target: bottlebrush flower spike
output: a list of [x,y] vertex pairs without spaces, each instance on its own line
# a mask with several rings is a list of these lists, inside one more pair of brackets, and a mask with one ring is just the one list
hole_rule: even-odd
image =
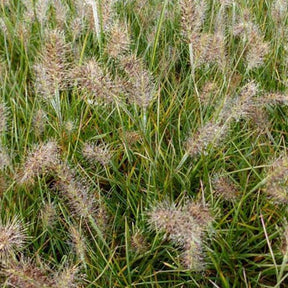
[[280,158],[274,161],[270,167],[267,172],[267,179],[265,187],[265,190],[267,194],[272,200],[274,202],[277,204],[287,204],[288,202],[288,186],[287,182],[288,172],[288,160],[287,156],[281,156]]
[[134,103],[143,108],[147,108],[151,102],[154,97],[156,91],[156,87],[155,80],[152,74],[145,66],[143,61],[135,55],[131,54],[133,55],[126,56],[120,59],[122,68],[126,74],[126,77],[124,85],[128,96],[128,100],[133,103]]
[[18,217],[15,217],[5,222],[7,223],[0,221],[0,258],[9,259],[14,253],[19,251],[23,246],[24,245],[27,238],[26,231]]
[[47,143],[43,143],[35,146],[29,153],[23,166],[19,181],[20,184],[29,183],[33,183],[35,177],[45,174],[54,170],[59,163],[60,159],[59,150],[57,143],[53,141],[48,141]]
[[92,59],[87,61],[80,66],[75,68],[73,72],[71,78],[75,80],[78,87],[86,96],[84,98],[89,100],[93,102],[95,100],[101,101],[105,103],[110,103],[118,99],[122,93],[121,86],[117,84],[117,82],[113,81],[109,74],[105,72],[102,68],[97,62],[96,60]]
[[80,181],[76,181],[75,173],[71,170],[67,164],[62,163],[55,169],[57,180],[56,185],[55,183],[55,188],[59,190],[67,200],[70,208],[73,215],[82,217],[86,219],[90,216],[95,216],[97,211],[97,207],[94,195],[90,195],[88,187]]
[[154,206],[147,214],[149,223],[152,229],[155,229],[164,232],[166,237],[174,243],[181,246],[183,251],[182,258],[182,262],[185,267],[192,270],[197,271],[203,270],[205,266],[203,248],[203,237],[208,227],[214,219],[207,208],[195,202],[189,201],[182,207],[178,207],[165,201]]
[[35,77],[35,87],[37,92],[46,100],[54,97],[55,93],[68,87],[68,72],[70,69],[70,64],[68,61],[68,56],[70,52],[69,44],[68,46],[65,41],[64,33],[58,30],[51,30],[46,33],[46,39],[44,45],[42,49],[41,55],[38,63],[34,65]]

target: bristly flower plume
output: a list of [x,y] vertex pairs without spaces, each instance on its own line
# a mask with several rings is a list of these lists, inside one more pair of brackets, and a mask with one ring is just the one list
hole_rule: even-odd
[[133,103],[134,103],[143,108],[147,108],[151,102],[154,97],[156,91],[156,87],[155,80],[152,74],[145,66],[143,60],[132,54],[122,58],[121,61],[121,65],[126,75],[125,85],[125,89],[128,95],[128,100]]
[[75,288],[79,287],[78,284],[78,274],[79,270],[77,266],[67,266],[65,267],[54,275],[53,282],[55,283],[55,287],[60,288]]
[[59,148],[56,142],[52,141],[48,141],[47,143],[43,143],[35,146],[29,153],[23,165],[19,180],[20,184],[29,183],[33,183],[35,177],[46,174],[52,171],[56,168],[60,161]]
[[0,104],[0,134],[4,133],[6,131],[7,125],[7,108],[5,104],[1,103]]
[[70,47],[66,44],[65,40],[64,33],[58,30],[51,30],[47,32],[45,41],[44,46],[42,49],[41,55],[38,63],[34,65],[35,77],[35,87],[37,92],[46,100],[51,98],[58,92],[68,87],[68,73],[70,65],[68,60],[68,56],[70,52]]
[[49,271],[43,268],[38,267],[30,258],[26,258],[22,255],[19,261],[14,260],[10,261],[6,264],[2,270],[2,274],[6,277],[6,282],[9,286],[7,287],[37,288],[49,288],[56,287],[54,281],[48,277]]
[[56,173],[57,181],[54,187],[61,192],[66,199],[73,215],[77,217],[81,217],[86,219],[90,216],[96,215],[97,209],[97,204],[95,200],[95,196],[89,193],[89,188],[81,181],[76,179],[74,171],[70,169],[68,165],[62,162],[56,169]]
[[113,58],[117,58],[124,54],[129,50],[130,46],[130,37],[128,32],[128,28],[124,25],[126,24],[116,21],[115,22],[109,31],[109,37],[106,49],[109,56]]
[[177,245],[180,245],[184,251],[182,255],[182,262],[186,268],[196,271],[203,270],[205,266],[203,261],[204,257],[203,248],[203,237],[207,229],[210,225],[213,219],[208,209],[200,204],[190,201],[182,207],[177,207],[173,204],[166,202],[159,203],[155,206],[147,213],[148,217],[148,221],[152,228],[165,233],[165,236],[170,240]]
[[223,198],[224,200],[229,201],[234,201],[238,198],[239,194],[239,192],[236,186],[228,176],[224,176],[223,173],[221,173],[213,176],[212,181],[212,186],[214,191],[216,195]]
[[198,155],[204,154],[204,155],[208,153],[210,149],[214,149],[219,146],[221,145],[227,134],[228,130],[228,126],[224,124],[224,125],[215,124],[211,122],[209,122],[199,129],[197,131],[193,136],[189,137],[185,144],[186,149],[190,156],[193,157],[200,156]]
[[245,85],[240,91],[238,95],[235,96],[228,99],[224,105],[223,109],[222,109],[220,114],[219,117],[222,122],[229,122],[234,119],[235,121],[239,121],[240,119],[250,115],[257,105],[256,104],[255,96],[257,95],[259,89],[257,84],[253,81],[251,81]]
[[84,63],[73,71],[72,79],[76,80],[76,84],[83,93],[83,97],[91,102],[96,101],[107,103],[110,103],[118,99],[122,93],[121,87],[111,77],[108,72],[105,72],[103,68],[99,64],[96,60],[92,59]]
[[277,204],[287,204],[288,202],[288,185],[287,181],[288,173],[288,157],[286,156],[281,156],[280,158],[274,161],[270,167],[267,172],[267,178],[265,186],[265,190],[267,194],[272,200],[274,202]]
[[25,242],[27,238],[26,231],[18,217],[15,217],[5,222],[1,221],[0,222],[0,259],[9,259],[15,252],[19,252],[25,243]]
[[201,31],[201,28],[205,19],[206,9],[207,11],[207,5],[206,1],[192,0],[180,0],[180,6],[181,10],[182,20],[181,22],[184,35],[188,42],[188,43],[192,43],[198,38]]
[[112,157],[112,155],[108,147],[109,146],[102,145],[98,145],[91,143],[84,143],[84,145],[82,151],[83,155],[91,164],[100,163],[104,166],[108,165]]

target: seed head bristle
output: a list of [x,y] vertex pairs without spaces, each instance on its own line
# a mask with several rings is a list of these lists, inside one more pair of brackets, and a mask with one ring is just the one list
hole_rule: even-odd
[[170,241],[183,249],[182,260],[183,265],[187,268],[196,271],[203,270],[204,266],[204,255],[202,247],[204,234],[213,219],[208,209],[200,204],[195,202],[189,201],[182,207],[176,207],[173,203],[171,204],[166,201],[159,203],[150,210],[147,214],[149,223],[153,229],[159,230],[165,233],[165,235]]
[[274,161],[270,167],[267,172],[267,179],[265,187],[265,190],[267,194],[272,200],[274,203],[279,204],[287,204],[288,202],[288,185],[287,181],[288,173],[288,160],[287,156],[281,156],[280,158]]
[[45,129],[46,124],[47,120],[47,115],[45,111],[41,109],[40,109],[38,110],[37,110],[33,118],[33,126],[35,133],[38,137],[42,135]]
[[3,147],[0,144],[0,171],[4,170],[7,167],[11,166],[11,158],[8,152],[7,148]]
[[56,209],[54,203],[46,203],[42,206],[44,207],[41,209],[40,217],[42,221],[42,224],[45,229],[53,227],[54,223],[55,225],[57,214]]
[[212,186],[214,191],[217,196],[223,197],[224,200],[229,201],[234,201],[238,198],[239,192],[237,188],[230,178],[226,176],[224,176],[220,174],[217,174],[213,176],[212,181]]
[[180,5],[182,20],[181,22],[183,31],[185,37],[189,43],[193,43],[198,37],[201,31],[201,27],[205,19],[206,9],[207,11],[207,5],[206,1],[192,0],[180,0]]
[[283,27],[285,24],[285,20],[287,19],[288,11],[288,4],[287,0],[275,0],[272,5],[271,10],[271,14],[272,18],[276,25],[276,27]]
[[68,87],[68,73],[70,65],[68,61],[68,56],[71,51],[69,46],[65,42],[64,33],[58,30],[49,30],[46,35],[46,40],[43,47],[39,61],[34,67],[35,75],[35,85],[36,89],[45,100],[52,98],[56,92],[64,89]]
[[19,252],[25,243],[27,238],[26,234],[26,230],[23,226],[21,222],[18,217],[15,217],[5,222],[1,221],[0,222],[0,259],[9,259],[15,252]]
[[54,0],[53,3],[53,4],[55,11],[55,15],[57,26],[57,27],[64,28],[64,25],[65,27],[68,12],[68,8],[67,4],[65,4],[60,0]]
[[134,103],[143,108],[147,108],[151,102],[154,96],[156,88],[154,77],[153,77],[151,72],[146,68],[143,61],[135,55],[132,54],[125,57],[121,58],[121,63],[122,67],[126,74],[125,89],[128,95],[128,100],[133,103]]
[[0,134],[4,133],[6,131],[7,125],[7,108],[5,104],[1,103],[0,104]]
[[57,180],[58,178],[55,188],[62,192],[63,195],[67,200],[73,216],[85,218],[86,220],[90,216],[95,215],[97,210],[96,205],[95,197],[89,193],[88,188],[82,181],[76,179],[75,173],[71,170],[67,164],[63,163],[56,168]]
[[65,267],[60,271],[56,273],[53,278],[55,285],[54,287],[61,288],[75,288],[79,287],[78,284],[78,276],[79,268],[76,266],[69,266]]
[[10,261],[5,265],[6,267],[2,270],[4,275],[7,278],[6,281],[7,284],[12,287],[31,288],[50,288],[55,287],[53,281],[48,276],[48,272],[42,268],[37,267],[37,266],[30,258],[26,258],[22,255],[19,261]]
[[138,254],[141,254],[148,250],[149,246],[149,245],[146,240],[143,234],[143,232],[138,229],[137,229],[132,233],[131,238],[131,247],[134,252]]
[[92,59],[87,61],[73,71],[73,75],[72,78],[76,81],[79,88],[83,93],[85,95],[85,99],[95,100],[99,100],[105,103],[110,103],[116,100],[121,95],[122,91],[121,87],[116,82],[112,80],[111,76],[100,67],[96,60]]
[[254,110],[257,105],[256,104],[255,96],[257,95],[259,89],[257,83],[253,82],[255,81],[251,81],[243,87],[237,96],[229,98],[222,109],[220,114],[219,117],[222,121],[231,121],[233,118],[235,121],[239,121],[240,119],[250,115]]
[[24,18],[26,22],[30,23],[36,21],[36,18],[42,26],[43,25],[44,25],[47,20],[47,14],[50,4],[50,0],[39,0],[35,2],[35,5],[33,0],[24,0],[24,3],[26,10],[24,14]]
[[106,50],[110,57],[117,58],[122,55],[126,53],[129,50],[130,46],[130,39],[127,27],[122,23],[118,21],[115,21],[109,32],[110,32]]
[[60,156],[59,153],[59,148],[56,142],[52,141],[48,141],[48,142],[37,145],[30,151],[23,166],[20,178],[19,180],[20,184],[29,183],[34,183],[34,178],[43,174],[47,174],[47,173],[52,171],[56,168],[59,163]]
[[208,123],[199,129],[198,130],[195,135],[194,135],[187,140],[185,144],[186,149],[190,156],[193,157],[199,156],[201,154],[207,154],[210,148],[213,149],[219,146],[223,141],[228,131],[228,130],[226,125],[222,125],[211,123],[213,122],[208,122]]
[[86,243],[86,241],[81,231],[78,227],[72,226],[69,231],[70,231],[70,234],[72,242],[73,249],[76,253],[77,256],[81,262],[85,262],[86,252],[87,249],[85,241]]
[[102,145],[98,145],[91,143],[84,143],[84,145],[82,151],[83,155],[91,164],[100,163],[104,166],[108,165],[112,157],[112,155],[108,147],[109,146]]

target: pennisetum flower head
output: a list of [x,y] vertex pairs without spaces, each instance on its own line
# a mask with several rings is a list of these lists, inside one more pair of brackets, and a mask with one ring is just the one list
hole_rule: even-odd
[[33,183],[35,177],[45,174],[54,170],[59,163],[60,159],[59,148],[55,141],[48,141],[48,142],[36,145],[28,154],[24,163],[22,169],[19,179],[20,184],[29,183]]
[[98,162],[104,166],[108,165],[112,157],[112,155],[110,149],[105,145],[97,145],[93,143],[84,143],[82,151],[83,155],[90,163],[96,165],[94,164]]
[[134,103],[143,108],[147,108],[152,101],[154,97],[156,91],[156,87],[155,80],[152,74],[145,66],[143,60],[132,54],[121,58],[120,60],[122,69],[123,69],[126,75],[124,86],[127,93],[129,102]]
[[76,67],[72,73],[71,79],[73,79],[79,89],[83,94],[83,98],[94,101],[94,100],[106,103],[110,103],[117,99],[121,95],[122,91],[121,87],[112,78],[109,73],[104,70],[95,59],[90,59],[85,62],[80,66]]
[[11,287],[34,288],[47,288],[58,287],[54,285],[54,281],[48,277],[48,270],[43,268],[39,268],[30,258],[26,258],[22,255],[18,261],[14,260],[10,261],[6,263],[2,273],[6,278],[6,283]]
[[130,46],[130,37],[128,32],[128,28],[125,25],[125,24],[118,21],[115,21],[110,29],[109,33],[109,37],[106,49],[109,56],[113,58],[117,58],[124,54],[129,50]]
[[180,6],[182,19],[181,20],[182,27],[185,37],[189,43],[192,43],[198,38],[201,31],[201,27],[205,19],[206,9],[207,11],[207,5],[206,1],[192,0],[180,0]]
[[154,206],[147,214],[149,223],[152,228],[164,232],[167,238],[178,246],[182,247],[183,252],[182,257],[182,263],[187,268],[196,271],[203,270],[204,266],[203,239],[205,232],[213,220],[209,210],[201,204],[192,201],[188,201],[183,207],[177,207],[172,203],[165,201]]
[[27,238],[26,230],[23,226],[21,222],[18,217],[13,217],[15,218],[10,219],[6,222],[0,221],[0,258],[9,259],[15,252],[19,252],[25,243]]
[[287,204],[288,202],[288,185],[287,181],[288,173],[288,159],[286,155],[279,157],[278,159],[273,162],[267,171],[267,178],[265,186],[265,190],[267,194],[272,200],[274,203],[279,204]]
[[55,186],[63,195],[67,200],[73,216],[85,218],[86,219],[94,215],[95,217],[97,211],[95,197],[89,193],[89,188],[81,180],[77,180],[74,171],[70,169],[70,167],[66,163],[62,163],[56,167],[55,171],[57,179]]
[[63,31],[59,30],[47,30],[45,37],[45,42],[41,52],[40,58],[37,64],[34,65],[35,79],[35,87],[37,92],[46,100],[52,98],[56,92],[64,89],[68,87],[68,72],[70,69],[70,64],[68,60],[68,57],[71,52],[70,46],[66,44],[65,37]]
[[217,174],[212,177],[212,186],[214,191],[216,195],[223,198],[224,200],[229,201],[235,201],[237,198],[239,194],[239,192],[236,186],[228,176],[223,175],[223,173],[219,173],[221,174]]
[[195,157],[204,154],[204,155],[208,153],[209,149],[212,149],[218,147],[223,141],[227,134],[228,130],[228,126],[224,124],[224,125],[215,124],[212,122],[208,122],[208,123],[198,129],[198,131],[186,141],[185,146],[187,151],[191,157]]

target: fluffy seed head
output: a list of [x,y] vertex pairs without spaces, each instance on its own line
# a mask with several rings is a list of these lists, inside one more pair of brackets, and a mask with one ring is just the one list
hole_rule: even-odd
[[54,141],[48,141],[50,142],[40,144],[35,146],[29,153],[23,166],[21,176],[19,180],[20,184],[29,183],[34,183],[34,178],[43,174],[53,171],[58,164],[60,158],[58,144]]
[[267,179],[265,187],[265,190],[268,196],[277,204],[287,204],[288,202],[288,185],[287,181],[288,173],[288,158],[285,156],[283,156],[278,159],[274,161],[270,167],[267,172]]
[[94,59],[91,59],[75,69],[73,72],[73,79],[75,79],[79,88],[84,93],[86,99],[99,100],[105,103],[110,103],[118,98],[122,91],[121,87],[110,77],[109,73],[106,73]]
[[0,103],[0,134],[4,133],[6,131],[7,119],[7,109],[5,105],[6,104]]
[[72,226],[70,229],[70,233],[72,242],[73,249],[76,253],[81,262],[85,262],[86,248],[87,250],[86,245],[85,241],[86,241],[80,229],[76,227]]
[[271,10],[271,15],[274,21],[277,26],[283,26],[285,23],[286,18],[287,20],[288,8],[288,4],[287,0],[275,0],[272,5]]
[[195,39],[193,49],[194,64],[196,68],[204,64],[212,64],[217,63],[219,67],[224,68],[226,64],[225,39],[224,35],[221,33],[210,34],[206,33],[202,33],[199,37]]
[[77,275],[79,271],[78,267],[76,266],[67,266],[56,274],[54,277],[53,282],[55,283],[55,287],[60,288],[75,288],[79,287],[77,284]]
[[199,270],[203,270],[204,265],[203,261],[204,255],[202,247],[203,245],[203,237],[205,232],[213,219],[208,209],[200,204],[190,201],[182,207],[177,207],[173,204],[166,202],[159,203],[155,206],[147,213],[148,221],[152,228],[164,232],[167,238],[177,245],[180,245],[184,251],[182,255],[182,262],[186,268],[198,271]]
[[237,121],[248,116],[254,111],[256,102],[255,99],[256,94],[257,96],[258,90],[258,86],[255,82],[251,81],[243,87],[238,95],[232,98],[229,98],[227,102],[225,104],[219,116],[222,121],[230,121],[233,119]]
[[235,201],[237,198],[239,194],[239,192],[237,188],[234,183],[233,183],[229,177],[220,175],[221,174],[217,174],[213,176],[212,181],[213,190],[217,196],[223,197],[224,200],[229,201]]
[[252,69],[261,67],[264,63],[264,59],[265,57],[269,52],[269,44],[262,39],[262,37],[257,37],[259,38],[254,37],[253,40],[248,47],[248,50],[246,54],[247,67],[247,71]]
[[141,254],[145,252],[149,247],[149,246],[142,232],[138,229],[136,229],[131,236],[131,247],[134,252],[138,254]]
[[205,270],[204,253],[203,248],[201,244],[192,240],[184,244],[183,251],[181,255],[181,262],[184,267],[193,271],[197,271],[197,272]]
[[152,75],[149,70],[145,67],[144,62],[135,55],[129,55],[121,59],[121,64],[126,74],[125,89],[128,95],[128,100],[131,102],[136,104],[141,107],[146,108],[148,107],[154,96],[156,88],[155,81]]
[[55,188],[62,192],[63,196],[67,199],[69,206],[73,215],[86,219],[90,216],[95,215],[96,209],[95,197],[92,195],[90,195],[88,187],[83,184],[80,180],[76,181],[75,173],[71,170],[67,164],[63,163],[56,168],[57,180],[58,178]]
[[40,109],[38,110],[37,110],[33,118],[33,126],[35,133],[38,137],[42,135],[45,129],[46,124],[47,120],[47,115],[44,110]]
[[4,222],[0,221],[0,258],[8,258],[10,256],[15,252],[19,251],[23,246],[27,238],[26,235],[26,231],[23,227],[20,221],[17,217],[15,217],[5,222],[7,223],[2,223]]
[[42,209],[41,210],[40,219],[41,217],[43,227],[47,229],[48,228],[52,227],[55,223],[57,215],[56,209],[54,203],[45,203]]
[[200,33],[201,27],[205,19],[205,16],[207,8],[205,1],[193,0],[180,0],[180,6],[182,18],[181,25],[182,23],[183,34],[184,32],[185,37],[189,43],[193,43],[195,38],[197,38],[197,35]]
[[207,154],[210,147],[211,148],[215,148],[219,146],[221,144],[227,133],[227,126],[223,125],[223,126],[218,125],[211,122],[208,122],[208,123],[199,129],[198,130],[195,135],[194,135],[187,140],[185,144],[187,152],[189,153],[191,157],[195,157],[203,153],[203,154]]
[[99,145],[88,143],[84,143],[83,149],[82,152],[84,157],[92,164],[94,164],[98,162],[102,164],[104,166],[108,165],[112,157],[112,155],[107,146],[103,145]]
[[9,261],[8,265],[3,270],[3,274],[7,277],[6,281],[8,285],[12,287],[31,288],[49,288],[56,287],[51,279],[49,279],[47,275],[47,271],[36,266],[30,259],[26,259],[22,256],[20,260],[16,262],[17,261]]
[[58,30],[49,30],[46,35],[46,40],[42,49],[40,58],[38,63],[34,66],[35,76],[35,87],[37,91],[45,100],[49,99],[54,96],[57,91],[67,88],[68,84],[68,73],[70,65],[68,61],[68,56],[71,51],[69,46],[65,42],[64,33]]
[[3,148],[0,144],[0,171],[4,170],[7,167],[11,166],[11,159],[9,153],[8,155],[8,151],[4,146]]
[[109,32],[110,32],[109,39],[107,45],[107,49],[106,47],[107,52],[111,57],[116,58],[124,54],[129,50],[130,44],[130,39],[128,31],[124,24],[117,21],[117,22],[114,23]]

